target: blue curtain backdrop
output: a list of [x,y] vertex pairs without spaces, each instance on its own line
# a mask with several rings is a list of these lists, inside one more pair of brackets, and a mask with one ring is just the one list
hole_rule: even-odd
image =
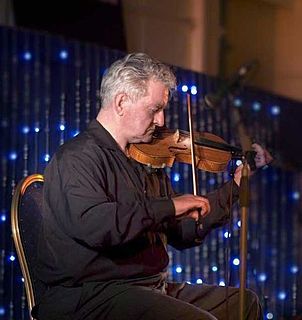
[[[1,213],[0,300],[0,319],[28,319],[23,280],[11,238],[10,213],[11,198],[16,185],[21,178],[33,173],[43,173],[45,166],[59,145],[71,138],[86,127],[90,120],[96,116],[98,108],[98,90],[102,75],[107,67],[124,53],[96,46],[30,31],[0,27],[0,97],[1,119],[0,127],[1,147],[1,183],[0,206]],[[251,204],[249,212],[248,253],[248,264],[247,285],[257,292],[263,304],[265,319],[290,319],[302,312],[301,273],[301,204],[298,172],[278,165],[257,172],[251,180]],[[188,129],[186,91],[191,93],[195,130],[211,132],[238,146],[239,138],[233,123],[232,108],[237,108],[251,138],[272,149],[277,157],[280,144],[280,116],[302,107],[299,103],[252,88],[245,88],[235,99],[232,105],[226,99],[215,109],[206,109],[203,103],[204,94],[217,90],[217,80],[203,74],[175,68],[178,80],[178,89],[166,112],[166,125],[171,128]],[[214,231],[201,246],[181,252],[169,248],[170,259],[169,274],[170,279],[195,283],[206,283],[239,286],[239,252],[240,208],[235,206],[231,225]],[[188,165],[176,163],[172,169],[168,169],[175,190],[179,192],[192,192],[191,170]],[[231,178],[228,171],[216,174],[199,171],[200,193],[205,194]],[[230,272],[229,280],[226,272],[228,268]],[[227,247],[231,250],[228,259]]]

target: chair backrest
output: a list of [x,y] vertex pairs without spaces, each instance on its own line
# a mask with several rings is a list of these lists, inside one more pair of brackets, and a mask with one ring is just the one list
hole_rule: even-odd
[[19,182],[13,196],[11,210],[12,233],[19,261],[24,279],[26,295],[31,319],[33,319],[31,315],[31,311],[34,305],[35,305],[46,289],[45,285],[36,278],[35,271],[37,264],[37,253],[38,239],[41,225],[42,217],[43,187],[43,176],[39,174],[34,174],[25,178]]

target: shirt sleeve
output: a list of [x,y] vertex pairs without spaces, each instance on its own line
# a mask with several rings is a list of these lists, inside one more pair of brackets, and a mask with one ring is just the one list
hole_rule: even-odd
[[221,186],[219,189],[207,194],[210,203],[211,209],[210,213],[206,217],[202,218],[202,223],[200,226],[196,224],[195,220],[188,218],[184,218],[179,220],[171,221],[167,227],[168,243],[178,249],[183,249],[199,245],[210,232],[213,229],[224,225],[229,221],[231,205],[237,201],[239,196],[239,187],[233,181],[229,181]]
[[104,169],[87,155],[81,153],[81,156],[74,155],[65,160],[54,158],[54,161],[45,175],[45,190],[46,204],[55,215],[59,226],[62,227],[64,232],[77,241],[81,242],[90,247],[96,247],[102,249],[127,242],[135,238],[139,235],[168,218],[174,215],[174,207],[173,202],[169,199],[150,199],[131,190],[122,190],[118,200],[108,193],[106,177]]

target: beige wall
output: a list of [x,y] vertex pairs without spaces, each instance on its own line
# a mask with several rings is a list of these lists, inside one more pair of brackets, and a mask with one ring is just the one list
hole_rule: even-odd
[[302,101],[302,0],[274,1],[270,0],[229,0],[227,7],[226,37],[229,45],[229,49],[226,53],[226,63],[228,76],[235,69],[237,65],[250,59],[257,58],[260,62],[260,67],[257,73],[253,79],[252,84],[270,91]]
[[253,59],[258,59],[260,66],[251,81],[251,83],[266,89],[271,89],[275,76],[274,72],[276,44],[275,45],[276,33],[276,18],[275,18],[277,7],[263,1],[247,0],[229,0],[226,9],[226,20],[225,33],[228,48],[225,52],[226,74],[229,75],[241,65]]
[[204,68],[205,59],[204,54],[204,17],[203,8],[205,0],[123,0],[123,7],[128,51],[143,51],[168,63],[195,70],[200,70]]
[[[225,25],[221,26],[219,20],[220,0],[123,0],[123,9],[125,22],[128,51],[144,51],[164,61],[184,68],[207,73],[213,75],[219,75],[219,58],[223,61],[227,76],[231,75],[239,66],[255,58],[260,62],[260,66],[249,83],[267,90],[302,101],[302,0],[226,0],[226,20]],[[221,54],[219,50],[219,43],[221,36],[225,38],[227,46]]]
[[296,98],[302,101],[302,1],[300,0],[293,1],[293,5],[287,8],[280,8],[277,12],[276,36],[275,66],[274,64],[275,74],[273,89],[274,91],[282,93],[282,94]]

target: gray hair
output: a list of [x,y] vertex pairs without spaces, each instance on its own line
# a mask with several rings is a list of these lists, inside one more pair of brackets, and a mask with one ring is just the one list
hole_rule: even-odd
[[111,102],[115,95],[123,92],[127,94],[134,103],[139,98],[147,94],[147,85],[149,80],[160,81],[168,88],[170,93],[176,88],[176,78],[170,67],[151,57],[144,53],[132,53],[119,60],[118,60],[111,65],[103,77],[100,90],[101,106],[105,107]]

